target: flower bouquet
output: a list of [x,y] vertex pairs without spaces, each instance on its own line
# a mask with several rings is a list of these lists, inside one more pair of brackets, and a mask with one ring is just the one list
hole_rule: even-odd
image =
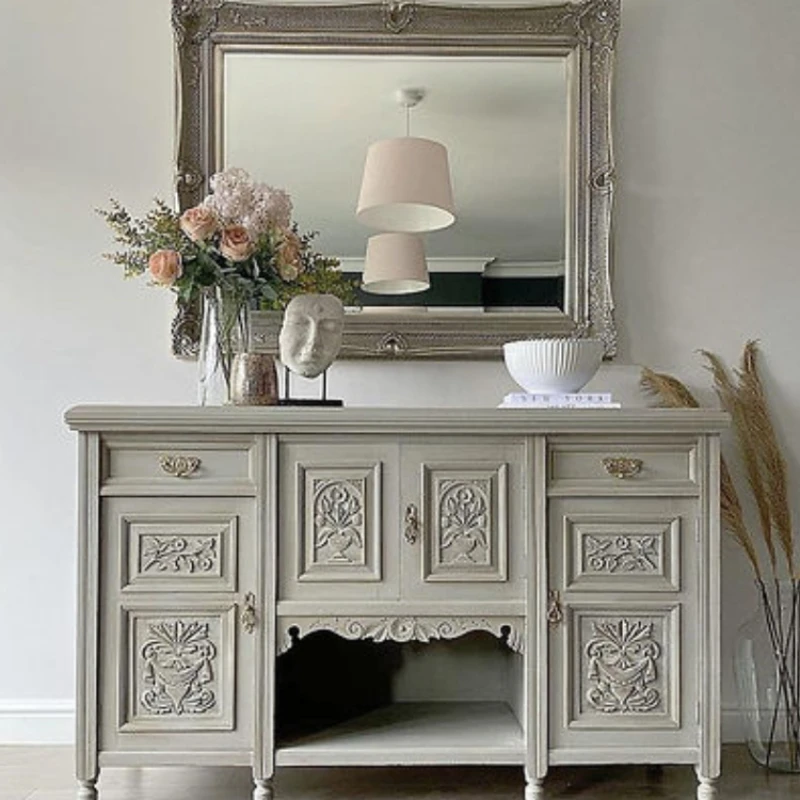
[[152,210],[141,218],[135,218],[118,202],[112,199],[110,208],[97,211],[106,220],[123,249],[103,256],[123,267],[126,277],[148,273],[154,284],[172,289],[185,304],[202,297],[205,309],[200,349],[200,402],[208,402],[211,382],[221,382],[223,396],[229,386],[233,355],[238,348],[246,348],[248,309],[282,310],[295,295],[312,292],[334,294],[346,304],[354,303],[355,288],[338,270],[338,259],[321,255],[312,248],[315,232],[301,233],[292,219],[292,202],[286,191],[253,181],[244,169],[230,168],[214,175],[210,181],[211,192],[200,204],[179,214],[157,199]]

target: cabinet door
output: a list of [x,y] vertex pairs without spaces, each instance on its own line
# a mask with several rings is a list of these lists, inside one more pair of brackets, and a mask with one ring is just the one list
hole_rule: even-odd
[[102,514],[101,698],[100,750],[184,751],[211,750],[245,753],[252,750],[255,711],[254,628],[256,573],[255,504],[252,498],[223,497],[219,498],[116,497],[103,499]]
[[279,574],[279,600],[353,599],[370,600],[398,598],[399,584],[397,506],[397,479],[398,449],[396,444],[372,440],[330,437],[322,443],[302,439],[283,441],[280,452]]
[[423,443],[404,442],[401,451],[401,485],[403,538],[402,547],[403,596],[407,599],[476,600],[498,600],[523,599],[524,527],[524,444],[507,440],[455,443],[451,440],[438,442],[428,439]]
[[553,750],[607,751],[617,747],[643,752],[652,748],[652,759],[658,760],[657,750],[676,749],[697,747],[696,701],[697,697],[697,576],[695,560],[691,557],[696,535],[696,500],[681,498],[646,499],[599,497],[551,499],[549,513],[550,629],[550,745]]

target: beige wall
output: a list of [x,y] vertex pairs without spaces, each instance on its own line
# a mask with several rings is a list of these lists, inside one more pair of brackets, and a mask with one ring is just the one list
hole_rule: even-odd
[[[0,323],[0,367],[3,412],[0,416],[0,553],[0,740],[70,737],[69,707],[73,696],[75,443],[60,421],[64,409],[77,402],[194,403],[194,368],[170,359],[167,346],[171,306],[169,294],[121,278],[118,269],[98,256],[110,247],[106,228],[91,210],[113,196],[140,210],[156,195],[170,197],[173,140],[172,53],[168,0],[0,0]],[[800,494],[800,362],[797,358],[800,230],[796,187],[800,184],[800,101],[800,5],[794,0],[624,0],[616,92],[619,183],[615,218],[616,284],[622,351],[619,365],[645,363],[673,371],[694,384],[708,385],[694,349],[705,346],[732,360],[748,336],[761,339],[766,378]],[[350,404],[493,405],[511,385],[501,364],[346,364],[335,366],[330,387]],[[750,608],[749,577],[738,553],[728,544],[723,551],[725,654],[729,652],[733,630]],[[636,370],[619,367],[607,374],[630,388]],[[733,705],[732,683],[726,671],[723,703]]]

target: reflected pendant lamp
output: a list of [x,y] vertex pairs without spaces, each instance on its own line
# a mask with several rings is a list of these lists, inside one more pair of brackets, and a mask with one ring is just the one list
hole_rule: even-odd
[[427,290],[430,284],[422,239],[417,235],[401,232],[387,232],[370,237],[367,242],[365,262],[361,289],[366,292],[376,294],[408,294]]
[[381,140],[370,145],[367,152],[361,188],[355,216],[362,223],[375,229],[392,232],[421,233],[446,228],[455,221],[454,207],[447,150],[441,143],[408,135],[408,111],[424,98],[424,89],[404,89],[398,91],[398,102],[407,109],[407,136]]

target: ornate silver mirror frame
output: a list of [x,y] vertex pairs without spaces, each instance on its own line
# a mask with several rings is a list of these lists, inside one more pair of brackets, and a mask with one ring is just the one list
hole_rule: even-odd
[[[219,0],[173,0],[172,17],[178,57],[178,128],[176,188],[180,208],[195,206],[206,194],[208,178],[216,171],[213,110],[219,90],[219,55],[226,48],[256,43],[290,51],[450,54],[469,51],[489,55],[554,55],[568,58],[570,81],[570,129],[565,296],[564,308],[454,316],[450,314],[355,314],[348,316],[341,356],[355,358],[497,358],[505,341],[539,335],[595,335],[603,340],[607,359],[616,355],[617,341],[611,286],[610,232],[614,173],[610,112],[612,68],[620,17],[620,0],[585,0],[553,6],[507,7],[425,5],[395,0],[372,4],[306,6],[223,2]],[[184,305],[173,323],[173,350],[179,357],[194,357],[199,337],[199,310]],[[273,349],[281,319],[276,313],[258,312],[253,328],[258,348]]]

